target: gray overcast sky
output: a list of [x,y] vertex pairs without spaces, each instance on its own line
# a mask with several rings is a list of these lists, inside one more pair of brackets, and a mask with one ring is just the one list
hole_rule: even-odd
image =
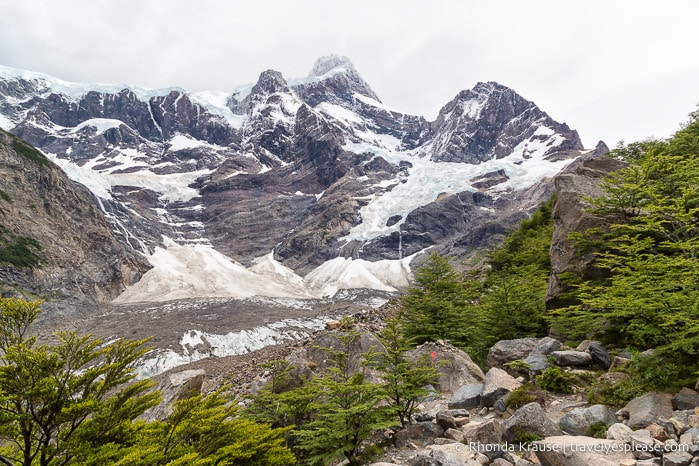
[[613,148],[620,139],[630,142],[651,136],[666,137],[677,130],[699,103],[699,66],[698,41],[699,3],[695,0],[635,1],[599,0],[440,0],[428,1],[351,0],[251,1],[197,0],[0,0],[0,64],[47,73],[69,81],[137,84],[146,87],[180,86],[188,90],[231,90],[234,86],[256,81],[260,72],[273,67],[289,78],[306,76],[318,56],[334,53],[348,56],[384,103],[400,111],[423,115],[430,120],[459,90],[471,88],[479,81],[496,81],[510,87],[557,119],[578,130],[585,145],[592,148],[600,138]]

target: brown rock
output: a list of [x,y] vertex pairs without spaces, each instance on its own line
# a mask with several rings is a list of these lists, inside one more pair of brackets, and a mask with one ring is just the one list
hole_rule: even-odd
[[650,433],[651,437],[657,440],[664,442],[672,437],[664,428],[656,423],[650,423],[646,428]]
[[434,442],[434,440],[444,435],[444,429],[432,422],[419,422],[421,423],[412,424],[398,431],[394,436],[395,442],[398,447],[403,447],[411,443],[413,443],[419,446],[425,446]]
[[466,384],[477,383],[482,383],[485,377],[482,371],[471,359],[468,354],[448,343],[440,341],[434,342],[426,343],[406,353],[406,356],[409,361],[418,361],[426,358],[429,362],[432,352],[436,353],[436,358],[434,364],[438,365],[440,372],[440,376],[436,384],[436,388],[441,392],[448,392],[453,393],[462,386]]
[[455,417],[454,419],[456,424],[458,427],[462,427],[468,424],[470,420],[470,418],[468,417]]
[[334,330],[341,329],[342,327],[342,323],[337,321],[329,321],[327,322],[326,322],[325,326],[327,330]]
[[436,423],[445,430],[450,429],[455,429],[458,427],[456,423],[453,415],[447,410],[441,410],[436,413],[435,420]]
[[487,445],[498,444],[503,440],[504,430],[500,422],[496,419],[489,419],[491,420],[470,423],[461,429],[467,441]]

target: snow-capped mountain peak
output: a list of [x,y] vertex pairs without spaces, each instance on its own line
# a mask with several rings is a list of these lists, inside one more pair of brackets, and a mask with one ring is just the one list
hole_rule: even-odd
[[[139,251],[159,252],[152,262],[157,268],[166,263],[163,236],[203,253],[199,266],[215,256],[223,274],[235,269],[236,277],[254,277],[247,270],[265,256],[288,269],[296,287],[312,283],[316,289],[335,290],[337,281],[328,276],[346,266],[345,279],[365,269],[381,280],[353,280],[385,290],[405,285],[409,259],[430,247],[456,253],[489,244],[547,196],[551,189],[541,184],[581,153],[582,145],[576,132],[556,121],[513,90],[494,82],[478,83],[473,89],[463,91],[443,107],[434,122],[385,107],[348,58],[334,55],[318,58],[309,77],[289,80],[273,69],[262,72],[257,82],[225,92],[188,93],[182,89],[148,90],[137,87],[69,83],[47,75],[0,67],[0,125],[41,149],[73,178],[85,184],[97,197],[102,211],[125,244]],[[219,281],[222,288],[238,279]],[[191,252],[171,244],[172,251]],[[400,271],[392,283],[389,271]]]
[[308,77],[323,77],[331,73],[345,72],[347,73],[358,74],[353,64],[349,58],[345,56],[333,55],[329,55],[320,57],[316,60]]

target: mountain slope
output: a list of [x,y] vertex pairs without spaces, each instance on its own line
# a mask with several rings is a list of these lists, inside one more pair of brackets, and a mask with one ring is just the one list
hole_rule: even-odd
[[[96,199],[85,187],[68,179],[60,169],[37,151],[10,134],[0,130],[0,244],[0,281],[3,285],[3,291],[22,290],[55,299],[76,302],[103,302],[111,300],[131,284],[136,282],[149,267],[144,257],[118,240],[110,224],[103,215]],[[16,252],[11,256],[2,253],[9,250]]]
[[[335,273],[343,268],[333,261],[394,261],[404,270],[404,259],[431,247],[457,255],[490,244],[547,197],[551,190],[549,179],[585,150],[576,132],[555,120],[511,89],[496,83],[478,83],[472,90],[462,91],[446,105],[433,122],[386,107],[347,58],[334,56],[320,58],[306,78],[288,80],[274,69],[262,72],[257,82],[227,92],[188,93],[180,89],[148,90],[132,86],[71,84],[45,75],[0,67],[0,125],[41,149],[73,178],[85,184],[100,200],[104,215],[110,220],[125,245],[146,255],[165,245],[163,236],[185,246],[208,246],[250,268],[258,258],[270,256],[308,283],[335,283],[315,270]],[[375,286],[385,290],[405,283],[402,272],[393,279],[387,277]],[[230,273],[227,265],[219,272]]]

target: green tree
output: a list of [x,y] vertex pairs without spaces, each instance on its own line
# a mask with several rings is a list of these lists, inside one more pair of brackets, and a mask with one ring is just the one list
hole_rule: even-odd
[[547,330],[545,295],[549,277],[548,270],[542,269],[538,264],[528,264],[501,270],[493,270],[488,273],[485,287],[486,291],[481,299],[482,312],[484,317],[484,341],[487,348],[499,340],[529,337],[537,337],[546,336]]
[[379,337],[385,348],[385,352],[379,352],[371,357],[373,367],[382,372],[382,386],[389,403],[397,415],[402,427],[412,422],[411,417],[418,405],[428,397],[430,393],[425,387],[435,382],[439,376],[439,369],[433,366],[429,360],[409,361],[405,353],[414,347],[406,337],[399,319],[393,316],[388,322]]
[[8,466],[55,465],[70,464],[79,453],[106,443],[123,441],[129,434],[131,421],[158,402],[159,394],[147,392],[151,385],[146,381],[134,382],[133,363],[147,351],[143,346],[145,341],[120,340],[107,344],[89,336],[78,336],[71,332],[61,332],[56,335],[58,343],[51,346],[37,344],[35,337],[29,335],[29,327],[39,314],[42,302],[0,297],[0,446],[0,463]]
[[[259,392],[252,397],[252,402],[243,414],[257,422],[269,424],[275,427],[292,427],[296,429],[301,429],[311,421],[323,389],[316,379],[311,377],[307,378],[303,377],[295,381],[290,374],[293,368],[287,361],[275,361],[267,365],[271,376],[267,384],[261,388]],[[286,445],[292,448],[296,446],[296,439],[292,430],[286,434]]]
[[467,349],[477,344],[479,336],[480,322],[474,300],[478,295],[471,294],[460,276],[446,258],[434,253],[415,271],[415,282],[401,299],[399,315],[406,336],[418,344],[439,339],[447,339],[457,346]]
[[178,402],[166,420],[140,424],[137,437],[131,446],[116,448],[112,444],[82,459],[81,464],[88,466],[108,463],[117,466],[211,466],[218,465],[277,466],[295,464],[295,457],[284,444],[284,434],[287,429],[272,428],[266,424],[260,424],[239,416],[237,406],[218,392],[207,396],[200,395]]
[[343,457],[348,459],[352,465],[362,464],[359,454],[360,444],[378,429],[389,427],[393,424],[391,409],[380,404],[385,400],[385,394],[380,385],[368,381],[363,371],[352,372],[349,362],[349,351],[359,336],[358,331],[351,330],[347,333],[339,336],[341,349],[323,348],[332,364],[325,374],[319,378],[319,384],[322,388],[322,395],[317,401],[312,421],[305,425],[295,433],[298,440],[298,448],[303,454],[305,463],[313,465],[323,465]]
[[538,270],[548,272],[550,268],[549,252],[553,230],[552,210],[556,199],[554,195],[546,202],[542,203],[536,211],[528,218],[519,223],[516,229],[509,233],[502,246],[492,249],[488,254],[488,264],[496,271],[507,270],[522,266],[534,266]]

